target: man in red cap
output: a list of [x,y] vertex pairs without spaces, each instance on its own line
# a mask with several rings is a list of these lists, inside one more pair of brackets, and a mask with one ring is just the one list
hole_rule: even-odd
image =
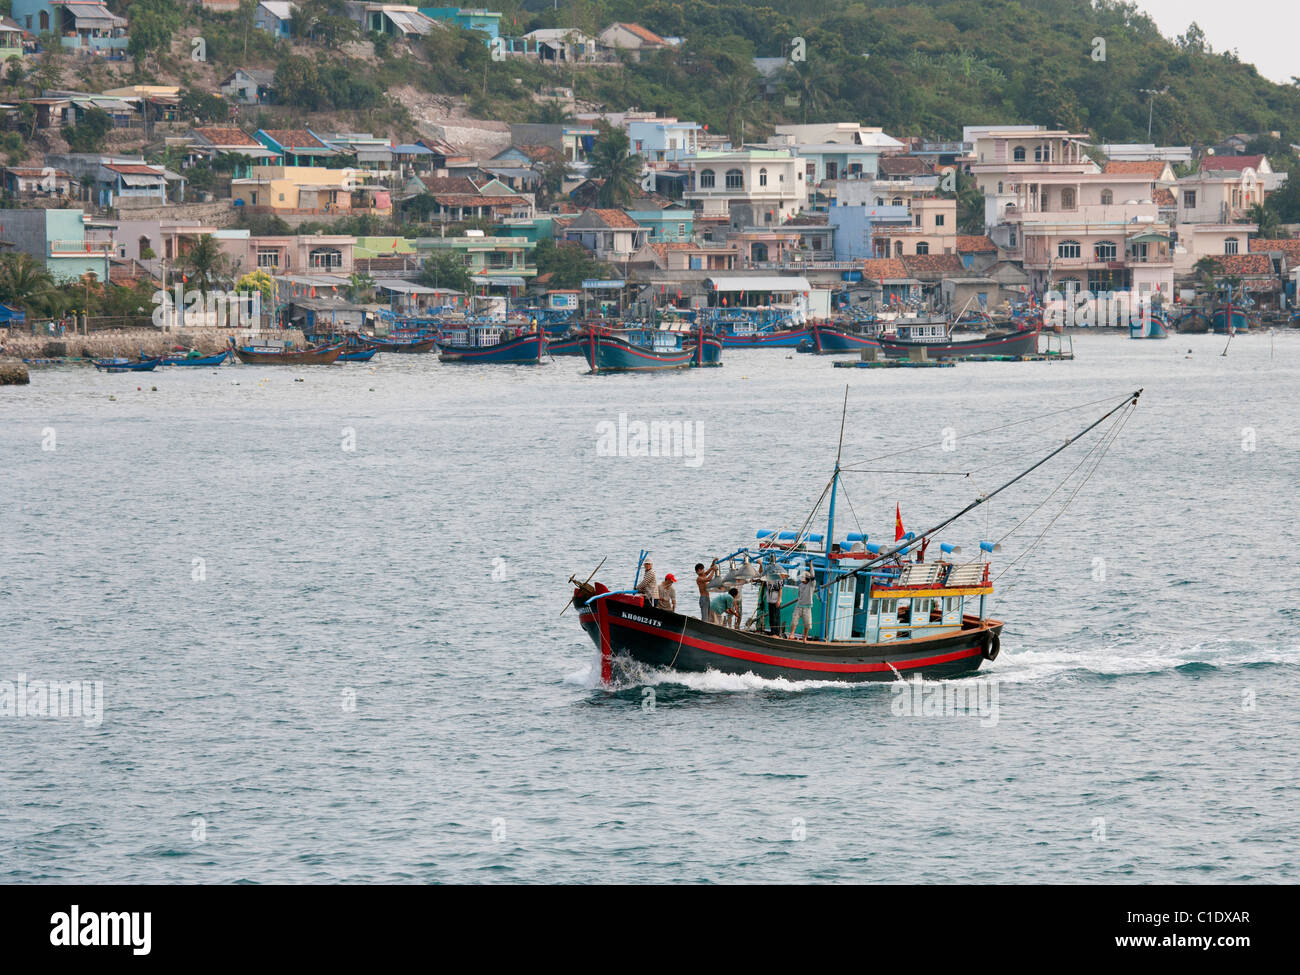
[[675,589],[676,577],[670,573],[665,576],[659,590],[657,607],[675,613],[677,596]]

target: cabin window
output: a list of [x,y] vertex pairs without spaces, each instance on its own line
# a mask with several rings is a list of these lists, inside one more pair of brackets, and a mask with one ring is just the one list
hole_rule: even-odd
[[1100,200],[1101,205],[1113,205],[1113,192],[1108,189],[1101,191]]
[[1079,242],[1074,240],[1066,240],[1058,243],[1058,258],[1066,259],[1073,258],[1079,258],[1081,253],[1081,248]]
[[930,599],[918,599],[913,601],[913,609],[915,616],[917,622],[924,623],[928,621],[930,610]]
[[1094,246],[1095,260],[1108,262],[1116,260],[1117,250],[1117,245],[1112,241],[1100,241]]
[[886,599],[881,602],[881,613],[888,615],[893,615],[896,611],[896,600],[892,599]]
[[1238,254],[1238,246],[1239,242],[1238,238],[1233,237],[1229,237],[1224,239],[1224,251],[1225,255],[1234,255]]
[[709,169],[705,169],[700,172],[699,177],[699,184],[702,189],[715,187],[715,174],[713,170]]

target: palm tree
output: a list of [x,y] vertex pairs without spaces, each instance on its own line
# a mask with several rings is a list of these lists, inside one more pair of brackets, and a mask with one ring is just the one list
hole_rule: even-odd
[[15,252],[0,256],[0,302],[30,310],[36,310],[50,304],[57,292],[53,279],[46,267],[24,252]]
[[182,267],[199,287],[200,292],[206,297],[214,282],[220,281],[226,277],[229,266],[229,260],[216,241],[209,233],[200,236],[190,250],[182,256],[179,263]]
[[591,165],[590,178],[604,180],[598,195],[598,201],[602,207],[613,207],[625,205],[638,189],[643,166],[639,158],[631,153],[628,137],[624,130],[610,128],[600,135],[595,142],[588,158]]
[[752,76],[741,73],[734,73],[729,76],[729,82],[722,90],[722,108],[725,114],[728,133],[736,146],[742,145],[744,140],[744,125],[753,118],[754,105],[758,92],[757,86]]
[[1279,231],[1280,221],[1277,215],[1272,209],[1261,204],[1254,204],[1248,209],[1247,218],[1249,222],[1257,224],[1259,237],[1265,239],[1275,239]]

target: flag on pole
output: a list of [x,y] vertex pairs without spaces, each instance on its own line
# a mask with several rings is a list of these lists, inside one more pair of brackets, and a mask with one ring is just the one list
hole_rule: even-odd
[[899,504],[896,502],[895,542],[902,541],[905,533],[903,523],[901,517],[901,510]]

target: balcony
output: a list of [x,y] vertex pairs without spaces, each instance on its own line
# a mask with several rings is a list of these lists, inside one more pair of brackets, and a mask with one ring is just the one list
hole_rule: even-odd
[[92,256],[101,257],[112,254],[113,246],[112,241],[102,240],[62,240],[56,239],[50,241],[48,245],[49,251],[47,256],[54,257]]

